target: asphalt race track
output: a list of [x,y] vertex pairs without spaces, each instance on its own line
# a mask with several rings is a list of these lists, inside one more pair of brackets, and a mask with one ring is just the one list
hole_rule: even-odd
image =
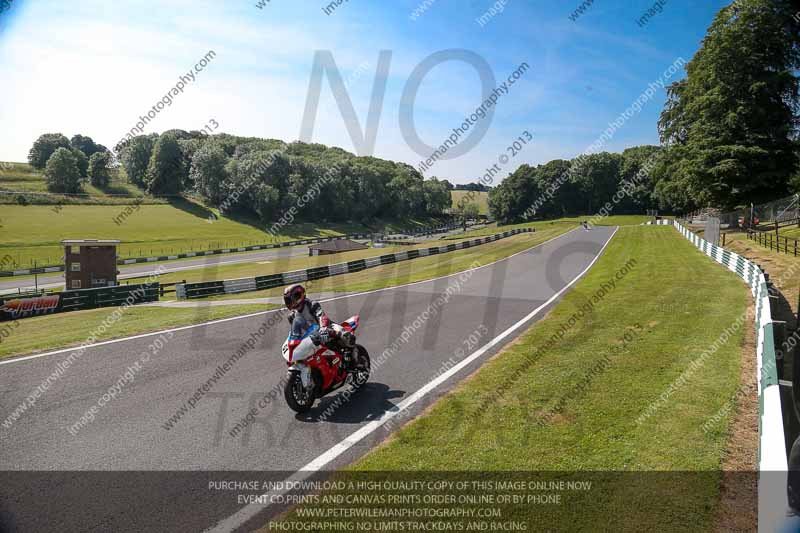
[[[233,438],[228,432],[265,393],[279,386],[286,369],[279,350],[288,329],[285,320],[273,320],[254,350],[247,352],[168,430],[163,426],[274,312],[186,327],[160,334],[165,346],[150,357],[114,397],[97,411],[94,419],[73,434],[69,430],[143,355],[159,333],[92,346],[55,380],[32,407],[8,427],[0,426],[0,471],[0,530],[186,531],[248,529],[264,522],[276,510],[242,505],[231,492],[208,490],[208,480],[233,479],[254,472],[280,480],[302,469],[332,470],[355,460],[384,439],[390,430],[376,421],[397,413],[398,404],[412,402],[402,414],[404,421],[424,409],[539,318],[597,258],[616,230],[599,226],[590,231],[579,229],[494,264],[462,274],[390,289],[338,297],[322,305],[335,321],[360,313],[359,343],[368,349],[374,361],[413,324],[422,324],[374,371],[367,386],[331,414],[319,419],[338,394],[327,395],[307,416],[296,416],[286,407],[282,392],[257,413],[256,422]],[[0,423],[73,352],[67,350],[45,355],[0,362]],[[461,283],[445,305],[426,321],[418,318],[455,283]],[[433,383],[447,360],[465,364],[450,377]],[[479,331],[477,346],[464,351],[464,340]],[[430,392],[414,402],[427,385]],[[439,257],[445,263],[453,253]]]

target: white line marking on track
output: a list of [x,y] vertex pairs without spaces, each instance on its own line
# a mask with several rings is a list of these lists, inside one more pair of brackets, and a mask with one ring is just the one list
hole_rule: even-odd
[[[368,423],[350,435],[290,476],[286,481],[301,481],[306,479],[382,426],[388,421],[418,401],[428,393],[495,346],[542,311],[586,274],[598,260],[618,230],[616,227],[612,234],[588,266],[571,281],[540,306],[501,333],[485,345],[439,376],[426,384],[391,410],[387,411],[378,419]],[[205,531],[214,533],[233,531],[271,505],[268,504],[250,504]],[[270,495],[283,494],[287,490],[276,490],[263,494],[261,500],[270,501]]]
[[[352,297],[417,285],[459,275],[470,270],[477,270],[488,267],[554,241],[576,231],[576,228],[531,247],[506,257],[476,268],[458,272],[438,277],[411,283],[340,296],[319,300],[322,303]],[[238,320],[277,312],[281,308],[269,310],[222,319],[163,330],[99,342],[84,346],[83,348],[87,350],[91,348],[173,332],[180,331]],[[82,346],[78,345],[49,352],[0,360],[0,366],[79,350]]]

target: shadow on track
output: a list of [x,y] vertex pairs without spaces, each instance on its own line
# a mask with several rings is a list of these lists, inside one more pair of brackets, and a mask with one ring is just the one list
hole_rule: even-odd
[[371,421],[379,418],[387,411],[396,409],[396,405],[391,400],[405,396],[406,391],[392,390],[385,384],[367,382],[359,391],[355,393],[347,400],[340,400],[342,393],[335,394],[323,397],[316,406],[306,413],[295,415],[295,419],[302,422],[315,423],[321,423],[358,424]]

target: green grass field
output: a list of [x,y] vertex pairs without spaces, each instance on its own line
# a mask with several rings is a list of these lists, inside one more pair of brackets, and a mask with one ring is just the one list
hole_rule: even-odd
[[[212,211],[199,204],[187,200],[163,205],[140,205],[119,224],[114,221],[128,206],[64,205],[56,212],[52,206],[36,205],[4,205],[0,217],[0,230],[3,236],[0,245],[0,256],[9,256],[19,268],[26,268],[36,261],[38,265],[60,264],[64,249],[59,244],[62,239],[96,238],[117,239],[122,241],[118,251],[120,257],[144,257],[175,254],[183,252],[234,247],[371,231],[372,228],[359,224],[330,224],[322,225],[303,223],[287,226],[279,236],[270,235],[254,221],[242,218],[217,218],[212,224],[207,220]],[[419,227],[438,222],[434,220],[409,220],[402,224],[390,221],[383,224],[392,232],[404,227]]]
[[[721,408],[739,386],[743,336],[741,327],[712,357],[648,417],[640,417],[748,308],[748,290],[735,275],[712,263],[671,228],[622,227],[598,263],[546,317],[449,394],[340,475],[347,480],[359,472],[383,472],[377,479],[394,479],[399,472],[416,472],[414,479],[443,479],[446,472],[467,472],[477,479],[498,479],[496,472],[538,472],[537,480],[595,480],[592,491],[566,493],[565,505],[506,505],[503,520],[527,521],[531,530],[652,530],[663,531],[710,530],[719,494],[720,469],[725,455],[729,417],[705,433],[702,424]],[[554,343],[548,341],[597,290],[633,258],[637,265],[587,314]],[[285,519],[304,522],[296,508]],[[672,477],[655,471],[676,472]],[[511,473],[499,479],[515,479]]]
[[40,264],[59,264],[64,251],[59,243],[62,239],[99,238],[122,240],[118,253],[122,257],[134,257],[173,254],[193,250],[203,250],[284,241],[312,237],[342,234],[367,230],[363,225],[330,225],[323,227],[307,224],[294,225],[277,238],[254,224],[227,218],[219,218],[210,223],[207,218],[212,212],[199,204],[184,201],[168,205],[142,205],[128,215],[120,225],[114,221],[127,206],[96,206],[68,205],[55,212],[52,206],[33,205],[25,206],[3,206],[0,221],[3,237],[0,247],[0,255],[9,254],[22,269],[36,260]]
[[[481,191],[474,192],[475,197],[471,201],[465,200],[465,204],[473,203],[477,204],[479,208],[479,213],[485,215],[489,213],[488,204],[488,192]],[[451,190],[452,207],[457,208],[462,199],[470,193],[470,191],[458,190]]]

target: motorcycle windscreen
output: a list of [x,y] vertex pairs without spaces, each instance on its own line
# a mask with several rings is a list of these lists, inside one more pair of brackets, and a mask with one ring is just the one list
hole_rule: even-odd
[[282,353],[286,361],[290,363],[307,358],[314,353],[316,348],[309,336],[319,328],[316,324],[310,324],[300,315],[293,320],[290,334],[285,343]]
[[293,363],[301,361],[314,355],[318,348],[313,342],[310,337],[306,337],[293,346],[294,342],[289,342],[288,358],[285,356],[288,362]]

